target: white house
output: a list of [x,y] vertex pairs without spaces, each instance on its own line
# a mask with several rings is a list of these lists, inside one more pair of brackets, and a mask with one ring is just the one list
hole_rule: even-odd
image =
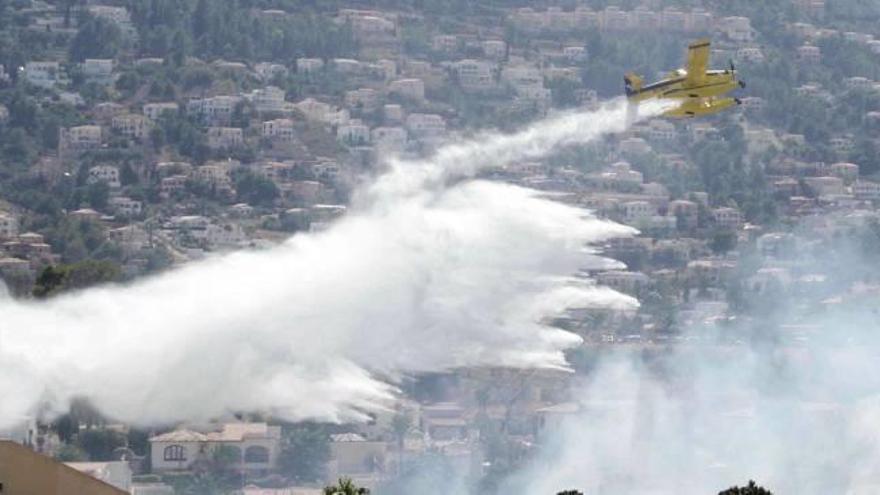
[[355,38],[362,42],[369,42],[373,40],[380,40],[395,35],[396,26],[394,21],[377,15],[358,15],[354,16],[349,16],[352,30]]
[[160,102],[158,103],[148,103],[143,106],[143,114],[152,121],[158,121],[163,114],[175,115],[179,110],[178,104],[174,102]]
[[112,461],[108,462],[69,462],[64,464],[74,469],[115,487],[125,492],[130,492],[132,485],[132,471],[127,461]]
[[634,183],[641,184],[643,180],[643,173],[636,171],[634,171],[629,163],[624,161],[613,163],[609,168],[608,173],[613,174],[613,178],[618,181],[630,182]]
[[106,85],[114,83],[115,79],[113,74],[114,66],[114,59],[86,59],[81,65],[81,70],[86,81]]
[[652,149],[651,145],[644,139],[639,137],[630,137],[622,140],[618,144],[618,148],[619,152],[625,155],[641,155],[650,153]]
[[880,183],[863,180],[858,180],[853,184],[852,189],[854,196],[858,199],[876,201],[880,200]]
[[505,57],[507,50],[507,43],[501,40],[487,40],[482,42],[483,55],[492,60],[500,60]]
[[501,70],[500,80],[515,90],[517,94],[521,96],[525,93],[536,88],[543,90],[543,76],[541,72],[537,67],[526,65],[510,65]]
[[859,176],[859,167],[857,164],[845,162],[839,162],[831,165],[830,170],[833,176],[843,179],[846,184],[850,183],[856,180]]
[[88,8],[89,13],[96,17],[106,19],[114,23],[126,32],[129,32],[133,30],[129,11],[125,7],[121,7],[104,5],[90,5]]
[[432,50],[439,52],[452,52],[457,50],[459,42],[457,35],[445,34],[437,34],[432,39]]
[[239,128],[229,127],[209,127],[207,131],[208,141],[208,146],[215,149],[232,148],[237,147],[242,145],[244,141],[243,130]]
[[145,116],[133,114],[119,115],[112,118],[111,125],[112,129],[127,137],[141,140],[147,137],[149,132],[152,128],[152,121]]
[[570,62],[580,62],[586,60],[587,56],[587,52],[584,46],[575,45],[573,46],[567,46],[563,48],[563,56]]
[[277,119],[273,120],[262,122],[262,137],[270,140],[284,142],[293,142],[296,138],[296,131],[294,126],[294,122],[290,119]]
[[109,206],[114,213],[128,217],[137,217],[143,212],[143,206],[142,202],[125,196],[117,196],[109,199]]
[[297,73],[307,74],[311,74],[319,71],[323,69],[324,63],[322,59],[316,58],[297,58],[296,63]]
[[803,45],[797,49],[797,57],[799,61],[812,64],[817,64],[821,62],[821,51],[818,46],[810,45]]
[[106,182],[111,188],[117,188],[121,187],[119,172],[118,168],[108,165],[99,165],[89,169],[87,181],[89,183]]
[[739,61],[760,63],[764,61],[765,57],[763,51],[758,47],[744,47],[737,50],[735,57]]
[[237,96],[225,95],[221,95],[207,98],[190,100],[187,104],[187,112],[197,116],[207,123],[220,124],[230,122],[233,113],[241,98]]
[[330,446],[331,454],[328,466],[328,474],[333,477],[348,476],[365,476],[371,473],[384,471],[387,459],[387,443],[380,441],[369,441],[359,434],[354,433],[332,434]]
[[348,111],[317,100],[313,98],[307,98],[293,105],[297,110],[303,113],[308,120],[314,121],[329,125],[338,125],[347,122],[350,116]]
[[398,104],[387,104],[383,106],[383,117],[386,123],[402,123],[404,119],[405,114],[404,110],[402,106]]
[[691,228],[696,227],[698,222],[699,206],[693,201],[679,199],[677,200],[670,201],[667,210],[667,214],[681,221],[681,228]]
[[383,152],[401,152],[406,148],[407,140],[407,131],[401,127],[378,127],[371,130],[371,141],[378,151]]
[[220,186],[221,185],[229,184],[230,180],[230,175],[229,168],[223,164],[219,163],[208,163],[194,169],[191,174],[192,178],[198,181],[204,182]]
[[229,223],[221,225],[211,223],[204,232],[204,238],[209,246],[223,248],[236,248],[240,247],[246,243],[248,239],[243,229],[240,225],[233,223]]
[[849,89],[863,90],[872,88],[876,84],[872,80],[862,76],[857,76],[853,77],[849,77],[844,79],[844,85]]
[[741,213],[738,209],[729,207],[722,207],[712,210],[713,217],[717,225],[721,227],[735,229],[739,228],[743,222],[743,217]]
[[804,183],[812,192],[818,196],[840,195],[845,193],[845,188],[843,180],[838,177],[807,177],[803,179]]
[[278,64],[266,62],[260,62],[255,65],[254,68],[255,73],[264,81],[270,81],[277,77],[287,77],[288,71],[285,66]]
[[340,74],[346,74],[351,75],[360,73],[362,69],[362,65],[360,61],[354,59],[342,58],[336,58],[331,60],[331,66],[333,70]]
[[424,80],[417,78],[406,78],[393,81],[388,85],[388,94],[397,95],[411,100],[420,101],[424,100],[425,96],[425,89]]
[[648,276],[640,272],[635,272],[620,270],[612,270],[597,274],[597,283],[607,286],[613,289],[629,293],[633,292],[649,284],[650,280]]
[[370,129],[358,119],[353,119],[346,124],[340,125],[337,129],[337,140],[350,145],[364,145],[368,143],[370,138]]
[[491,89],[495,87],[495,64],[487,61],[469,59],[465,59],[457,62],[453,65],[453,69],[457,76],[459,84],[463,89],[477,91]]
[[[347,91],[345,94],[345,103],[348,108],[353,109],[361,109],[365,111],[371,111],[377,109],[379,102],[379,94],[375,89],[369,88],[358,88],[358,89]],[[422,86],[422,98],[424,95],[424,89]]]
[[18,219],[12,214],[4,212],[0,212],[0,238],[10,238],[14,237],[18,234],[19,226]]
[[102,128],[97,125],[85,125],[66,128],[61,128],[59,132],[59,145],[63,148],[74,150],[85,150],[97,148],[101,145],[102,137]]
[[160,196],[166,199],[177,193],[184,192],[188,178],[186,175],[179,174],[162,178],[160,181]]
[[627,223],[635,223],[652,217],[657,215],[657,210],[656,206],[649,202],[645,201],[631,201],[623,204],[624,214],[624,218]]
[[268,86],[264,88],[255,90],[251,93],[250,97],[255,109],[259,112],[268,112],[279,113],[284,111],[285,97],[285,92],[281,89],[274,86]]
[[677,133],[675,125],[665,120],[656,119],[649,122],[647,132],[649,139],[659,141],[672,141],[677,137]]
[[49,61],[34,61],[27,62],[24,68],[24,76],[26,81],[31,84],[46,89],[51,89],[65,80],[63,72],[59,62]]
[[742,42],[747,43],[752,41],[754,33],[749,18],[738,16],[720,18],[715,27],[730,40],[736,42]]
[[829,145],[833,150],[839,154],[848,154],[854,150],[855,144],[854,140],[851,135],[833,136],[829,141]]
[[434,114],[414,113],[406,117],[406,128],[411,134],[419,138],[428,138],[441,137],[446,131],[446,123],[442,116]]
[[149,439],[151,446],[151,467],[156,472],[188,470],[194,462],[203,459],[209,459],[212,452],[221,447],[231,453],[237,467],[247,472],[255,473],[266,472],[275,467],[281,447],[281,432],[279,426],[270,426],[264,423],[232,423],[223,425],[221,430],[204,433],[188,430],[178,430],[155,436]]
[[113,229],[107,231],[108,238],[115,243],[127,253],[131,253],[139,251],[149,245],[150,241],[150,235],[144,228],[137,224],[133,224]]

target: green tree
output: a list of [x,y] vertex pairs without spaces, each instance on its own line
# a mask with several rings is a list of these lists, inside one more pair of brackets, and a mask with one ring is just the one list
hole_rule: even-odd
[[718,230],[712,234],[709,244],[710,249],[717,254],[723,254],[735,248],[737,241],[737,236],[735,231],[724,229],[722,230]]
[[133,168],[130,163],[126,162],[119,168],[120,176],[120,181],[123,186],[131,186],[136,184],[139,182],[139,178],[137,174]]
[[105,429],[88,429],[77,434],[76,445],[81,449],[88,454],[89,459],[94,462],[113,461],[113,451],[118,448],[125,446],[126,438],[118,432]]
[[401,412],[397,414],[392,418],[391,427],[398,445],[398,449],[402,450],[404,440],[412,425],[412,421],[409,415]]
[[313,482],[323,478],[325,466],[330,457],[329,436],[325,428],[320,425],[311,423],[301,423],[285,429],[284,434],[284,439],[278,463],[282,473],[288,477],[301,482]]
[[17,168],[26,168],[37,158],[38,149],[36,144],[31,136],[22,128],[16,127],[7,132],[3,139],[5,143],[2,148],[4,161],[12,165]]
[[116,58],[123,44],[123,35],[119,27],[109,20],[97,17],[88,17],[72,40],[70,51],[70,59],[77,62],[81,62],[87,58]]
[[758,486],[755,482],[750,480],[747,486],[743,487],[735,486],[721,492],[717,495],[772,495],[772,492],[762,487]]
[[552,100],[555,107],[564,108],[570,108],[576,106],[578,102],[576,94],[576,90],[582,87],[581,81],[574,81],[564,78],[559,78],[549,81],[546,85],[551,91]]
[[68,265],[49,266],[44,269],[37,278],[33,291],[33,295],[38,298],[47,298],[66,291],[85,288],[100,284],[118,281],[121,276],[121,268],[111,261],[85,260]]
[[75,445],[63,444],[58,450],[54,458],[60,462],[84,462],[89,461],[89,455],[81,448]]
[[108,204],[110,193],[109,185],[106,182],[101,181],[95,182],[89,185],[87,189],[87,196],[89,205],[96,210],[102,210],[106,208]]
[[238,449],[228,446],[222,445],[212,450],[211,458],[213,465],[213,469],[217,472],[227,472],[241,461],[241,453]]
[[206,0],[198,0],[192,18],[192,29],[193,37],[197,40],[208,34],[210,27],[211,19],[210,2]]
[[[408,462],[401,470],[401,474],[394,479],[383,485],[379,490],[382,494],[393,495],[405,495],[421,493],[457,493],[462,491],[456,471],[449,458],[434,452],[427,452],[421,456]],[[488,489],[479,493],[492,493]]]
[[236,196],[238,201],[247,203],[256,206],[271,206],[279,196],[279,190],[273,181],[269,179],[249,171],[242,171],[236,175],[235,180]]
[[322,491],[323,495],[368,495],[371,491],[366,488],[356,486],[350,478],[340,478],[336,484],[325,487]]
[[75,419],[68,413],[63,415],[56,419],[52,426],[54,431],[58,434],[60,440],[64,443],[68,443],[78,431],[79,426]]
[[405,438],[412,425],[412,421],[409,415],[399,411],[392,419],[391,424],[391,428],[393,432],[396,443],[397,454],[398,460],[397,465],[399,470],[403,460],[403,454]]

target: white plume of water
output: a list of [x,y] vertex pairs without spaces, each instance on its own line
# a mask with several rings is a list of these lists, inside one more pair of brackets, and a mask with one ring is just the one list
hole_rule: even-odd
[[[233,411],[262,409],[290,419],[345,420],[362,417],[363,411],[382,406],[395,396],[394,380],[403,374],[465,366],[564,367],[563,350],[580,342],[578,336],[540,324],[542,319],[570,307],[634,305],[633,299],[570,277],[577,269],[610,263],[584,249],[586,245],[633,232],[628,228],[594,218],[581,210],[542,198],[532,191],[499,183],[472,180],[445,187],[445,178],[467,176],[483,168],[547,153],[561,145],[585,142],[625,128],[625,107],[619,102],[595,112],[570,114],[542,121],[515,135],[486,134],[478,139],[441,148],[432,158],[416,162],[394,161],[389,172],[364,187],[353,211],[321,233],[297,234],[280,246],[260,252],[239,252],[201,261],[130,285],[95,288],[40,302],[0,299],[0,425],[9,424],[46,399],[60,406],[77,394],[87,396],[105,413],[120,420],[141,424],[206,419]],[[660,113],[658,106],[647,108],[643,115]]]

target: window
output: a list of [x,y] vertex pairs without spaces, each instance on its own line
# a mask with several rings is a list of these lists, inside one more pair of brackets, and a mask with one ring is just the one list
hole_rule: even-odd
[[164,448],[164,461],[186,461],[186,451],[184,446],[178,445],[172,445]]
[[245,451],[245,463],[269,463],[269,452],[266,447],[258,446],[250,446]]

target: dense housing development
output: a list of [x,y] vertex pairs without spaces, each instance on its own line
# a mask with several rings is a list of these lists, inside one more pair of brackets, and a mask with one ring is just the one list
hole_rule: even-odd
[[[390,157],[422,157],[486,128],[509,133],[559,112],[590,112],[623,95],[622,74],[635,69],[651,80],[680,65],[688,40],[711,36],[714,61],[732,60],[748,84],[739,107],[708,119],[640,121],[623,132],[532,160],[519,160],[482,173],[486,178],[553,193],[558,200],[636,229],[640,234],[605,241],[601,253],[624,263],[578,275],[637,298],[642,305],[567,311],[553,323],[584,338],[568,358],[574,370],[462,369],[415,379],[398,403],[364,421],[334,424],[282,422],[269,411],[236,411],[200,424],[128,425],[104,416],[82,400],[61,417],[35,414],[1,436],[69,464],[36,467],[83,482],[79,472],[104,481],[94,493],[170,494],[181,493],[301,494],[344,476],[382,493],[406,493],[407,476],[431,461],[489,494],[568,418],[581,413],[636,415],[632,403],[583,403],[571,394],[571,385],[583,383],[600,351],[652,352],[674,345],[720,353],[751,339],[779,342],[782,354],[823,335],[816,316],[877,300],[880,292],[876,269],[880,248],[880,11],[866,2],[805,0],[775,2],[663,1],[344,1],[326,2],[203,0],[115,1],[0,1],[0,277],[14,298],[39,300],[102,283],[135,281],[227,251],[266,249],[297,233],[318,232],[347,213],[358,183],[384,170]],[[870,267],[859,273],[838,269],[852,259]],[[804,414],[823,422],[831,415],[817,405]],[[611,482],[588,493],[626,493]],[[725,344],[709,344],[705,336],[721,328]],[[749,411],[748,397],[726,397],[742,411]],[[743,325],[759,329],[746,335],[723,332]],[[16,448],[0,443],[1,457]]]

